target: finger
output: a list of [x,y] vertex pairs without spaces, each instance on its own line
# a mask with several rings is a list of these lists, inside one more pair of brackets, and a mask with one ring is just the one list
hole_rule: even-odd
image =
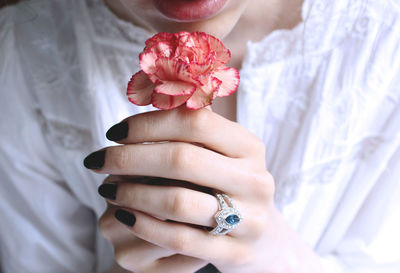
[[101,151],[95,152],[90,155],[85,159],[84,163],[86,167],[100,173],[127,175],[151,176],[167,178],[192,182],[198,185],[216,189],[227,193],[240,194],[246,193],[248,185],[246,179],[249,179],[249,171],[243,167],[235,160],[197,146],[186,143],[168,142],[170,143],[150,144],[141,144],[114,146]]
[[149,242],[172,251],[176,253],[201,259],[203,260],[225,264],[226,263],[235,263],[237,258],[241,260],[250,258],[250,254],[247,248],[237,240],[229,236],[212,236],[206,231],[194,228],[178,223],[165,222],[138,211],[124,210],[117,210],[115,216],[123,224],[134,234],[138,237]]
[[[175,254],[173,251],[165,249],[150,243],[144,240],[140,239],[141,240],[134,244],[129,244],[127,243],[114,245],[114,254],[116,262],[122,267],[130,271],[135,272],[146,272],[146,269],[150,267],[158,260],[164,257],[167,257]],[[133,236],[132,232],[130,236]]]
[[195,272],[207,265],[207,262],[197,258],[176,254],[169,257],[165,257],[158,260],[153,263],[153,264],[143,271],[143,273],[160,273],[167,272],[182,273]]
[[[159,219],[175,221],[192,225],[213,228],[217,226],[215,215],[219,210],[219,205],[217,199],[212,195],[185,188],[166,186],[155,186],[118,182],[120,183],[110,183],[104,184],[99,187],[99,193],[111,203],[118,206],[140,211],[150,215]],[[253,221],[244,221],[235,229],[228,234],[235,237],[251,237],[250,235],[255,233],[255,228],[258,229],[257,221],[259,217],[249,214],[248,209],[235,197],[235,206],[241,213],[242,219],[253,219]]]
[[135,236],[115,219],[114,215],[116,208],[111,205],[103,214],[99,221],[100,230],[104,237],[110,241],[113,245],[115,258],[118,263],[125,268],[127,269],[131,263],[137,267],[145,267],[149,265],[159,258],[166,257],[175,254],[175,253],[169,250],[162,248]]
[[[179,273],[194,272],[207,264],[206,262],[196,258],[180,255],[175,255],[173,251],[165,249],[150,243],[137,237],[117,221],[114,216],[115,207],[109,204],[109,207],[100,219],[100,228],[103,234],[106,233],[106,237],[111,241],[114,247],[114,251],[115,259],[120,266],[125,269],[134,272],[174,272]],[[172,268],[175,270],[168,270]]]
[[260,154],[263,150],[257,137],[245,129],[237,123],[230,121],[219,115],[209,110],[205,109],[194,111],[181,106],[180,108],[168,111],[155,111],[132,116],[126,119],[122,122],[111,127],[107,133],[108,138],[123,144],[129,144],[147,142],[172,141],[187,142],[192,143],[194,142],[199,143],[212,150],[230,157],[236,158],[249,157],[254,154]]
[[140,211],[162,219],[167,219],[179,222],[211,227],[215,226],[214,214],[218,211],[218,202],[214,196],[193,190],[179,187],[163,186],[156,186],[128,183],[108,183],[100,186],[99,191],[103,197],[108,198],[111,203],[121,207],[125,207]]

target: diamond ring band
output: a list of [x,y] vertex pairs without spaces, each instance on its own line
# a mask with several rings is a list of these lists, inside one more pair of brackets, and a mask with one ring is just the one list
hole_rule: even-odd
[[215,196],[219,202],[220,210],[215,214],[215,218],[217,223],[217,227],[210,231],[210,234],[215,235],[224,235],[226,234],[238,226],[243,220],[241,215],[233,203],[232,199],[226,194],[221,194],[217,193]]

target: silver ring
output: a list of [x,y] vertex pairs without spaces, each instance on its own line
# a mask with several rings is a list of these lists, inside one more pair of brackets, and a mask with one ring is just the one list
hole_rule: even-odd
[[224,235],[226,234],[238,226],[243,220],[241,215],[233,203],[231,198],[225,194],[221,194],[217,193],[215,196],[219,202],[220,210],[215,214],[215,218],[217,223],[217,227],[216,227],[208,233],[214,235]]

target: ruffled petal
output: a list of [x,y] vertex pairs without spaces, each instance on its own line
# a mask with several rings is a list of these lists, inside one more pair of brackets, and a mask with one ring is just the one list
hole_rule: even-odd
[[154,92],[156,93],[174,96],[191,95],[196,89],[196,85],[193,84],[180,81],[166,81],[162,83],[155,86]]
[[154,75],[157,76],[159,80],[164,81],[171,81],[176,80],[178,79],[177,64],[178,60],[171,58],[161,57],[156,60],[156,64],[157,70]]
[[174,58],[161,58],[156,59],[156,64],[157,70],[153,75],[163,82],[166,81],[181,81],[196,84],[200,84],[199,81],[194,78],[190,70],[190,65],[184,62],[185,61],[178,60]]
[[150,48],[149,48],[147,52],[151,52],[155,53],[158,57],[171,57],[175,50],[175,46],[170,43],[166,42],[163,41],[156,44]]
[[216,60],[220,65],[225,64],[226,64],[230,61],[231,57],[231,54],[229,50],[225,47],[221,41],[214,37],[213,36],[209,36],[209,42],[211,50],[212,52],[213,50],[216,54]]
[[215,70],[212,75],[220,80],[222,83],[219,89],[218,93],[218,97],[222,97],[230,95],[236,91],[240,82],[240,78],[238,70],[234,68],[230,67],[224,67],[221,69]]
[[153,82],[149,79],[145,73],[141,70],[132,76],[131,80],[129,81],[127,90],[127,94],[129,101],[137,105],[147,105],[151,103],[154,86]]
[[190,98],[186,103],[186,106],[191,109],[199,109],[209,105],[212,104],[213,99],[215,99],[217,95],[221,82],[220,80],[214,77],[212,77],[208,82],[208,83],[202,86],[198,87],[197,88],[196,90]]
[[191,33],[186,31],[183,31],[176,33],[175,36],[176,37],[178,42],[178,46],[189,47],[191,47],[195,45],[194,40],[193,42],[193,37]]
[[150,75],[155,73],[157,69],[156,66],[157,54],[154,52],[150,52],[152,51],[148,52],[144,52],[139,55],[139,65],[140,67],[145,73]]
[[153,106],[158,108],[162,110],[169,110],[178,107],[183,104],[189,99],[191,95],[177,96],[173,96],[156,93],[153,93],[152,97],[152,101]]
[[209,77],[211,72],[213,71],[213,65],[211,64],[203,64],[191,63],[189,66],[188,70],[192,76],[190,77],[194,78],[198,78],[200,76]]
[[209,62],[210,58],[214,56],[210,55],[211,51],[209,40],[209,35],[203,32],[194,32],[192,35],[195,42],[194,50],[195,54],[197,57],[197,63],[202,64]]
[[176,39],[174,34],[169,33],[165,32],[160,32],[149,39],[145,42],[146,48],[145,50],[152,47],[156,44],[160,42],[176,43]]

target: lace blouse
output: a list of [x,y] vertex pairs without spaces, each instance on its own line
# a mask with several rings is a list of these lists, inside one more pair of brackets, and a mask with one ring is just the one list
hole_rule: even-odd
[[[241,70],[241,83],[238,93],[238,122],[261,138],[267,147],[266,166],[276,180],[276,204],[290,224],[319,255],[326,272],[370,272],[379,273],[400,272],[400,100],[400,3],[396,0],[304,0],[302,12],[303,22],[291,30],[277,30],[258,42],[248,42],[248,51]],[[109,11],[101,0],[53,0],[49,1],[30,1],[0,10],[0,136],[0,215],[0,263],[3,272],[107,272],[113,263],[112,246],[98,233],[97,220],[105,208],[105,201],[97,195],[97,188],[105,176],[91,173],[82,166],[82,160],[90,152],[113,143],[106,140],[105,131],[127,116],[154,109],[150,107],[136,107],[128,102],[125,95],[126,85],[131,75],[138,70],[138,55],[150,33],[119,19]]]

